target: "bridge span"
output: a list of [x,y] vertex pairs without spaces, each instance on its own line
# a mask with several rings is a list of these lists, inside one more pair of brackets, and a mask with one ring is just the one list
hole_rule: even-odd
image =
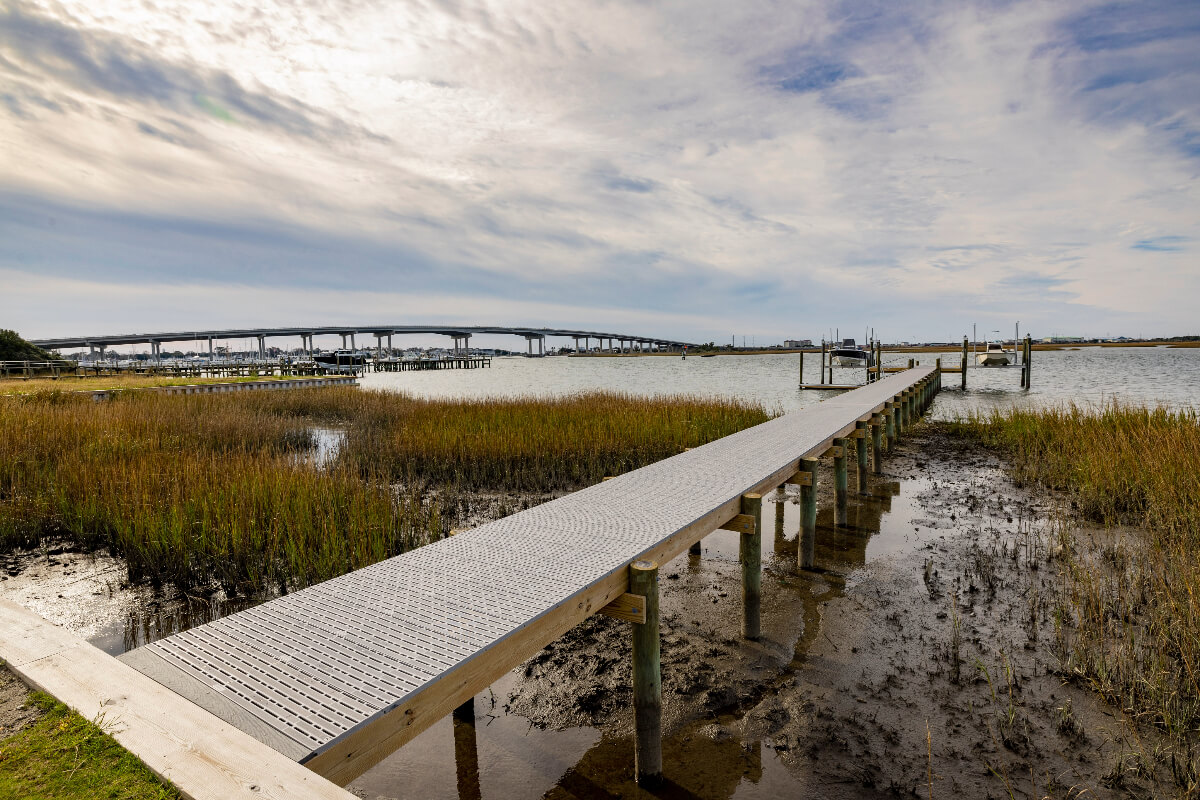
[[[149,344],[156,357],[160,352],[162,342],[207,341],[210,355],[215,340],[242,339],[257,340],[259,354],[265,356],[267,338],[300,337],[305,351],[312,353],[314,336],[341,336],[343,348],[358,349],[355,337],[361,334],[374,335],[376,352],[382,352],[385,338],[390,351],[394,335],[436,334],[451,337],[456,351],[466,349],[472,336],[484,334],[512,335],[526,339],[529,355],[545,355],[545,338],[552,336],[573,339],[577,351],[582,340],[586,350],[592,349],[591,340],[597,340],[601,349],[613,352],[636,352],[650,350],[678,350],[695,344],[649,336],[566,329],[493,326],[393,325],[367,325],[363,326],[339,326],[252,328],[84,336],[31,340],[34,345],[50,350],[85,347],[102,352],[113,345]],[[534,353],[534,341],[538,344],[538,353]]]

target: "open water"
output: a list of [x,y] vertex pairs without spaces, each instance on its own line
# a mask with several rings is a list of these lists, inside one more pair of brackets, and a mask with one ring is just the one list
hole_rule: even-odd
[[[691,394],[732,396],[759,402],[771,409],[794,410],[832,396],[828,391],[800,390],[800,354],[720,355],[709,358],[694,356],[537,358],[507,357],[494,359],[490,369],[367,374],[362,381],[363,386],[406,392],[425,397],[471,397],[529,394],[551,396],[604,389],[639,394]],[[933,407],[934,417],[954,416],[971,410],[1022,404],[1063,404],[1101,405],[1115,399],[1125,403],[1194,407],[1200,405],[1200,348],[1159,347],[1084,348],[1033,353],[1032,390],[1020,389],[1020,369],[969,368],[967,392],[959,391],[960,375],[944,375],[942,392]],[[941,357],[943,366],[958,367],[960,353],[885,353],[885,365],[905,365],[910,357],[925,365]],[[820,380],[819,354],[804,355],[804,382],[815,383]],[[835,384],[864,383],[864,370],[834,368]]]

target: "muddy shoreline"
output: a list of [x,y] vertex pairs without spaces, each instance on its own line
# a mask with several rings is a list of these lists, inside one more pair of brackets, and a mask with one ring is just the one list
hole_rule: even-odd
[[[737,534],[718,531],[705,539],[702,556],[682,555],[661,568],[665,784],[655,796],[713,798],[794,795],[837,798],[888,796],[1059,797],[1174,796],[1160,756],[1167,744],[1151,732],[1136,730],[1122,714],[1060,676],[1056,639],[1067,634],[1056,622],[1060,502],[1007,480],[1000,460],[975,443],[950,437],[935,426],[921,426],[889,456],[866,497],[852,496],[848,528],[833,526],[830,473],[822,473],[816,571],[795,571],[799,508],[793,497],[774,493],[764,499],[762,639],[742,641]],[[447,718],[350,785],[361,797],[650,797],[633,782],[629,635],[627,625],[596,616],[542,651],[475,700],[478,776],[464,788]],[[215,593],[201,598],[128,583],[120,560],[51,547],[42,552],[5,557],[0,592],[114,653],[253,602]],[[516,496],[481,496],[470,504],[479,521],[535,500]]]

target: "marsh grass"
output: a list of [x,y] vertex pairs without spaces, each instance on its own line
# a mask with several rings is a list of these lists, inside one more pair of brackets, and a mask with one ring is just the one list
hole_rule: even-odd
[[1123,406],[1115,402],[1099,408],[1014,409],[994,412],[951,424],[951,428],[1008,451],[1017,479],[1061,490],[1083,517],[1112,529],[1094,546],[1063,533],[1061,544],[1064,591],[1055,616],[1056,638],[1064,674],[1087,685],[1136,718],[1168,732],[1191,753],[1200,720],[1200,496],[1200,422],[1195,411]]
[[254,376],[198,377],[145,376],[122,374],[105,376],[83,376],[65,375],[56,379],[48,377],[23,378],[18,376],[11,376],[0,379],[0,394],[31,394],[47,392],[61,392],[115,390],[222,383],[238,383],[268,380],[291,380],[309,376]]
[[[635,398],[611,394],[590,394],[554,400],[431,401],[344,386],[285,392],[181,396],[134,392],[98,404],[76,394],[46,393],[0,400],[0,548],[35,547],[47,536],[64,536],[87,548],[108,548],[127,559],[131,578],[172,583],[185,588],[218,584],[230,595],[300,587],[359,568],[444,536],[456,522],[464,493],[485,488],[543,492],[575,488],[651,462],[767,419],[767,412],[728,401],[691,398]],[[336,457],[319,465],[302,456],[314,448],[313,426],[336,425],[347,433]]]

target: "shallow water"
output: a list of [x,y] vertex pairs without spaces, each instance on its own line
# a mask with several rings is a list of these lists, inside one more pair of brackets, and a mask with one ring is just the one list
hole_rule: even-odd
[[[372,373],[360,380],[365,387],[402,391],[425,397],[467,397],[532,395],[553,396],[593,390],[612,390],[640,394],[684,393],[744,398],[785,412],[818,402],[830,392],[799,389],[800,354],[782,354],[711,357],[600,357],[496,358],[489,369]],[[1200,405],[1200,348],[1171,348],[1164,346],[1141,348],[1084,347],[1077,350],[1034,352],[1032,390],[1020,389],[1020,369],[969,368],[967,393],[959,391],[959,375],[946,374],[934,416],[1019,403],[1053,404],[1071,401],[1098,405],[1115,398],[1124,402],[1189,406]],[[924,365],[941,358],[943,366],[958,367],[960,356],[958,352],[885,354],[885,365],[905,365],[910,357]],[[863,370],[834,368],[835,384],[863,383]],[[804,380],[810,384],[819,380],[819,354],[804,355]]]
[[[610,733],[586,726],[547,730],[505,706],[521,676],[512,671],[475,699],[475,729],[447,716],[351,784],[352,791],[366,798],[418,797],[427,800],[477,800],[481,798],[596,797],[646,796],[632,784],[632,738],[622,732]],[[800,519],[797,491],[768,494],[763,503],[763,583],[788,587],[764,592],[764,639],[801,659],[811,641],[824,627],[818,622],[820,606],[869,577],[881,560],[898,553],[915,551],[946,532],[929,528],[917,497],[934,489],[930,479],[918,477],[901,481],[873,475],[868,496],[851,492],[847,527],[835,528],[832,502],[823,502],[818,512],[817,551],[821,577],[792,585]],[[694,798],[763,798],[794,796],[804,788],[767,740],[715,739],[701,730],[715,720],[701,717],[664,738],[664,765],[672,783],[664,790],[667,796]],[[684,553],[662,567],[664,618],[682,604],[735,637],[740,603],[739,533],[719,529],[705,538],[700,558]],[[821,476],[824,487],[832,485],[831,473]],[[793,612],[789,619],[778,619],[784,609]]]

